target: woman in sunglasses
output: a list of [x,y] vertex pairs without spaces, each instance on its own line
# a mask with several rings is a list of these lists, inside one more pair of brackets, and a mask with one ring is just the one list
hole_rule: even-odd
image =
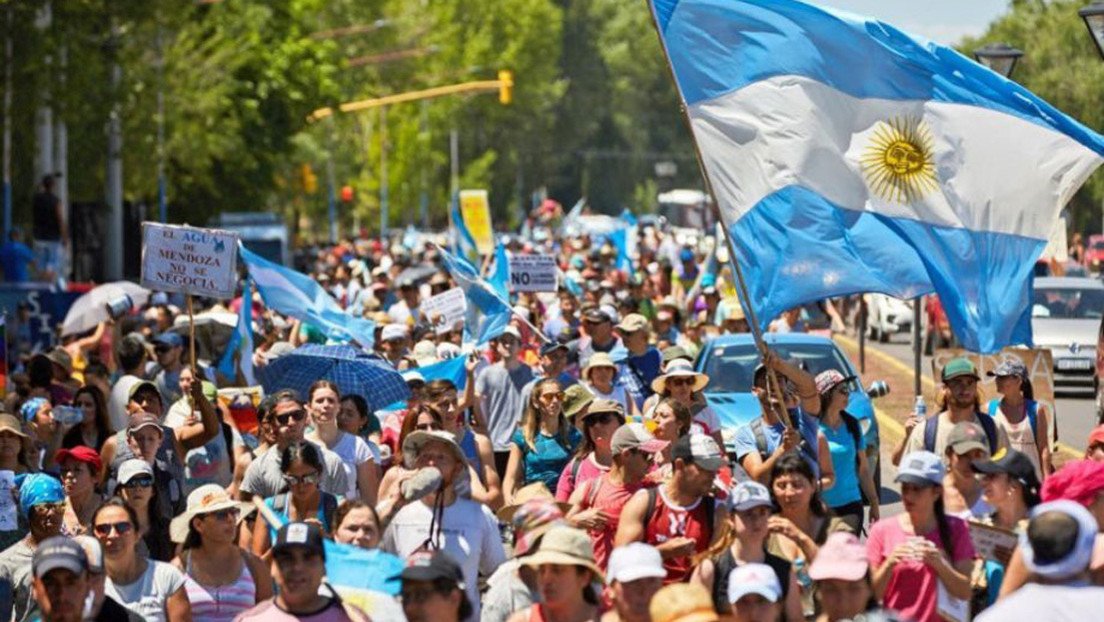
[[818,374],[815,380],[821,403],[819,427],[826,437],[836,478],[835,484],[823,492],[824,501],[835,515],[847,523],[853,533],[859,534],[864,524],[864,500],[870,504],[869,522],[873,523],[880,519],[879,501],[866,453],[866,444],[858,420],[845,410],[850,400],[850,389],[856,377],[846,376],[837,370],[831,369]]
[[567,503],[575,490],[582,487],[585,483],[597,478],[611,469],[612,461],[611,438],[619,426],[625,423],[625,416],[623,405],[614,401],[600,398],[593,401],[588,409],[576,417],[575,423],[582,430],[583,440],[572,459],[561,473],[555,493],[556,502]]
[[151,622],[180,622],[193,620],[183,573],[170,564],[145,558],[138,553],[138,517],[133,508],[121,499],[112,497],[93,515],[92,532],[103,547],[106,579],[104,591],[107,596]]
[[668,363],[663,374],[652,381],[653,396],[646,401],[644,408],[645,416],[651,417],[660,400],[669,398],[685,406],[690,410],[692,417],[691,432],[698,432],[711,436],[721,448],[725,447],[721,433],[721,423],[718,415],[708,404],[702,394],[703,389],[708,385],[710,379],[708,375],[695,371],[689,361],[682,359],[675,359]]
[[245,612],[272,595],[271,580],[267,566],[257,557],[237,547],[236,542],[242,504],[233,500],[224,488],[216,484],[207,484],[199,487],[188,496],[187,510],[171,522],[170,533],[173,541],[182,545],[182,551],[171,564],[185,574],[185,587],[192,610],[192,619],[196,622],[231,622],[237,614]]
[[[338,502],[335,496],[322,490],[319,486],[325,466],[319,448],[311,442],[304,441],[290,444],[282,453],[280,465],[287,491],[265,499],[264,503],[286,522],[317,522],[325,534],[331,533],[331,522],[336,510]],[[267,560],[277,532],[263,519],[256,521],[253,534],[253,553]]]
[[560,384],[555,378],[546,378],[537,382],[533,389],[519,428],[514,433],[503,487],[507,505],[511,504],[514,493],[519,489],[531,483],[542,482],[551,490],[555,489],[561,474],[575,449],[582,440],[582,435],[575,427],[568,424],[563,411],[564,394]]
[[137,544],[139,555],[158,561],[170,561],[175,553],[169,538],[169,522],[173,516],[167,516],[157,509],[160,505],[157,500],[161,493],[155,485],[155,477],[153,469],[144,459],[131,459],[122,463],[118,471],[116,492],[134,513],[138,539]]

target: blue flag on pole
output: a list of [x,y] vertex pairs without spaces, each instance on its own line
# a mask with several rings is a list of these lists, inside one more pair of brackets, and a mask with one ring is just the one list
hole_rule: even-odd
[[238,315],[237,324],[224,353],[217,366],[218,372],[228,378],[236,378],[236,372],[239,367],[247,386],[253,386],[257,384],[253,372],[253,353],[254,347],[252,329],[252,293],[251,280],[247,277],[244,283],[241,303]]
[[497,243],[494,258],[494,267],[493,271],[488,278],[488,283],[499,297],[505,300],[509,300],[509,261],[506,253],[505,246],[501,243]]
[[788,308],[817,299],[876,291],[903,299],[937,292],[957,337],[969,351],[994,352],[1009,344],[1030,344],[1031,275],[1062,207],[1103,160],[1104,139],[1032,93],[949,48],[907,34],[887,24],[791,0],[649,0],[712,189],[748,284],[751,304],[762,327]]
[[374,323],[345,312],[332,297],[315,281],[306,275],[267,260],[239,245],[239,249],[250,276],[257,287],[266,306],[282,314],[316,326],[332,341],[339,342],[356,341],[366,348],[374,347]]
[[476,345],[480,346],[501,335],[509,322],[512,311],[509,305],[488,282],[480,277],[477,270],[467,261],[451,254],[443,249],[439,249],[446,267],[458,285],[464,292],[469,305],[482,315],[478,320],[478,326],[470,327],[472,336],[476,339]]
[[452,224],[453,229],[450,233],[452,244],[453,253],[470,261],[476,261],[479,255],[474,238],[466,226],[459,208],[459,201],[458,197],[454,196],[450,207]]

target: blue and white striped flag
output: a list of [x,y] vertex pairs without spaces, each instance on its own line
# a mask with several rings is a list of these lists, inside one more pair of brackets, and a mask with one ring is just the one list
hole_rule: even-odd
[[317,283],[306,275],[269,261],[239,245],[239,249],[250,276],[257,287],[266,306],[284,315],[295,318],[319,328],[331,341],[343,343],[353,339],[366,348],[373,348],[375,343],[374,335],[375,323],[345,312],[332,297]]
[[1104,138],[1021,87],[946,47],[904,33],[889,25],[791,0],[649,0],[709,179],[747,279],[751,302],[763,326],[787,309],[808,301],[862,292],[880,292],[905,299],[936,291],[959,339],[968,350],[990,353],[1010,344],[1030,344],[1030,276],[1060,210],[1102,161]]
[[441,255],[446,267],[458,285],[464,292],[470,307],[476,309],[481,316],[477,321],[478,325],[466,328],[476,340],[476,345],[481,346],[502,334],[509,322],[512,311],[507,301],[499,295],[487,281],[479,276],[478,271],[467,261],[439,248]]
[[240,369],[247,386],[256,386],[256,382],[253,371],[253,352],[254,348],[252,326],[252,291],[251,280],[247,277],[244,282],[241,303],[235,330],[232,334],[226,350],[218,363],[217,369],[219,373],[228,378],[237,379],[236,370]]
[[453,253],[470,261],[477,261],[479,256],[477,247],[474,238],[466,226],[461,212],[459,208],[459,200],[458,196],[454,196],[450,208],[452,225],[453,229],[450,233]]

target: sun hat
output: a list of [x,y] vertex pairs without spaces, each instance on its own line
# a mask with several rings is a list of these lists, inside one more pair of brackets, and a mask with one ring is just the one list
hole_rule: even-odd
[[649,604],[649,612],[652,622],[718,622],[719,617],[715,610],[712,597],[706,588],[696,583],[672,583],[662,588],[654,595]]
[[656,439],[643,423],[631,422],[624,424],[617,428],[611,437],[610,445],[612,454],[617,455],[626,450],[637,449],[647,453],[656,453],[667,447],[669,441]]
[[1012,359],[1006,359],[1000,363],[997,367],[986,373],[990,377],[1004,377],[1015,376],[1024,379],[1028,378],[1027,368],[1021,361]]
[[140,475],[147,475],[152,478],[154,475],[152,467],[149,463],[144,460],[135,458],[129,459],[119,465],[116,479],[119,485],[125,485],[133,478]]
[[32,559],[32,572],[34,577],[40,579],[50,572],[57,569],[65,569],[77,575],[81,575],[88,570],[88,558],[80,544],[65,536],[55,536],[46,539],[37,546]]
[[725,462],[722,452],[713,438],[704,434],[696,433],[691,433],[678,438],[672,448],[672,462],[677,459],[681,459],[685,462],[695,464],[706,470],[715,472],[721,469]]
[[590,356],[585,366],[582,370],[581,375],[585,380],[589,381],[591,371],[596,368],[602,367],[611,368],[616,371],[617,367],[612,358],[608,353],[602,352],[596,352]]
[[30,437],[23,431],[19,420],[15,416],[5,413],[0,414],[0,432],[5,431],[11,432],[25,439]]
[[676,346],[670,346],[662,350],[661,354],[662,358],[661,358],[663,365],[667,365],[672,361],[678,359],[683,359],[690,360],[691,357],[684,347],[675,345]]
[[709,382],[709,377],[705,374],[695,371],[691,362],[683,359],[675,359],[667,363],[664,374],[656,378],[652,382],[652,388],[655,393],[663,394],[667,391],[666,382],[668,378],[677,377],[690,377],[696,379],[692,388],[692,392],[699,392],[705,388]]
[[764,485],[752,480],[737,483],[732,489],[728,499],[728,506],[730,511],[743,512],[758,507],[774,508],[770,492]]
[[425,445],[432,442],[439,442],[445,444],[461,464],[467,464],[464,454],[453,434],[443,430],[416,430],[407,436],[402,445],[402,453],[407,464],[403,466],[409,469],[414,467],[417,456]]
[[765,564],[750,563],[738,566],[729,574],[727,594],[729,603],[735,604],[744,597],[750,594],[758,594],[774,604],[780,600],[782,591],[777,576],[773,569]]
[[624,408],[619,402],[603,398],[597,398],[592,401],[586,412],[580,415],[576,424],[580,426],[585,424],[586,420],[593,415],[608,413],[612,414],[618,417],[623,424],[626,420]]
[[[1097,521],[1091,512],[1083,506],[1071,500],[1060,500],[1041,504],[1033,508],[1027,528],[1019,535],[1019,547],[1028,571],[1047,579],[1058,580],[1070,578],[1087,570],[1092,559],[1098,527]],[[1040,548],[1052,546],[1063,542],[1068,542],[1068,550],[1060,557],[1053,559],[1042,558]],[[1074,521],[1077,530],[1075,534],[1069,534],[1062,524],[1054,521],[1055,515],[1062,515]]]
[[575,384],[564,390],[564,398],[562,408],[565,417],[569,419],[577,415],[584,410],[594,401],[595,397],[591,391],[581,384]]
[[962,455],[974,450],[983,450],[987,455],[989,451],[988,440],[983,427],[973,422],[966,421],[955,424],[948,436],[947,445],[956,455]]
[[815,379],[816,386],[818,394],[823,396],[842,383],[850,382],[856,379],[855,375],[845,376],[837,370],[833,369],[829,369],[818,374]]
[[898,472],[895,478],[895,482],[902,482],[916,485],[927,486],[942,485],[945,474],[945,467],[941,458],[932,452],[922,451],[917,451],[908,454],[903,457],[898,468]]
[[604,581],[604,574],[595,562],[593,547],[589,537],[585,531],[564,525],[557,525],[545,533],[536,552],[524,558],[521,563],[528,566],[534,567],[546,564],[557,565],[583,566],[593,572],[597,580]]
[[63,347],[57,346],[50,350],[45,356],[50,362],[60,367],[70,376],[73,372],[73,365],[72,358]]
[[641,542],[632,542],[625,545],[614,548],[609,557],[606,578],[607,585],[611,585],[615,582],[626,583],[646,578],[666,578],[666,570],[663,565],[660,553],[654,546]]
[[632,313],[627,315],[617,324],[616,328],[623,333],[631,333],[647,329],[648,325],[648,321],[642,314]]
[[224,487],[215,484],[206,484],[195,489],[188,495],[186,510],[181,514],[173,518],[170,524],[170,539],[176,543],[183,543],[186,539],[189,531],[192,518],[217,511],[228,509],[237,509],[243,515],[243,504],[232,499]]
[[411,354],[419,367],[429,366],[438,362],[437,347],[434,342],[427,340],[423,340],[416,343]]
[[[537,481],[522,487],[515,492],[512,498],[512,503],[499,509],[495,514],[502,523],[509,523],[522,506],[531,501],[554,501],[554,496],[543,482]],[[562,513],[566,513],[570,508],[570,504],[564,503],[556,503]]]
[[99,453],[95,450],[86,446],[80,445],[72,448],[63,448],[55,452],[54,462],[59,465],[66,460],[69,459],[87,464],[91,473],[94,478],[99,478],[100,472],[102,468],[102,461]]
[[810,578],[816,581],[822,580],[835,579],[847,581],[857,581],[864,578],[868,574],[869,564],[865,547],[853,533],[841,532],[832,533],[821,547],[808,570]]
[[941,374],[942,381],[945,382],[957,377],[964,376],[972,377],[976,380],[980,380],[976,367],[972,361],[964,357],[958,357],[948,362],[943,368]]

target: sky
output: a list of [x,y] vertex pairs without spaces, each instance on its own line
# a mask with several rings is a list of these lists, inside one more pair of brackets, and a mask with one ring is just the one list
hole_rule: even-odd
[[1010,0],[814,0],[815,4],[843,9],[863,16],[872,17],[891,24],[908,32],[924,36],[937,42],[947,45],[955,44],[965,36],[982,34],[990,22],[1007,11]]

